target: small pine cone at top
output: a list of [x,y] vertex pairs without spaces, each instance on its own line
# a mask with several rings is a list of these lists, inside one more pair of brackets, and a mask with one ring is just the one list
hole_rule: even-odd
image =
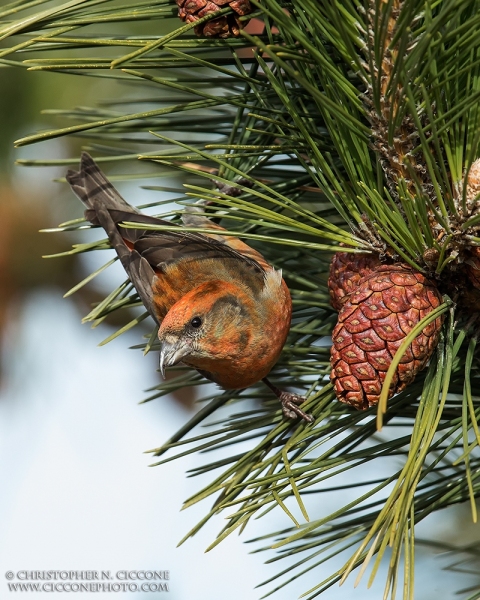
[[360,280],[364,277],[370,274],[373,270],[381,265],[378,255],[365,253],[359,253],[337,252],[333,257],[331,262],[328,283],[331,304],[335,310],[339,311],[343,305],[350,293],[356,289]]
[[[332,334],[331,364],[332,368],[331,379],[338,399],[360,410],[364,410],[379,403],[382,386],[394,355],[407,335],[419,321],[442,303],[442,298],[435,283],[410,267],[396,264],[380,266],[360,281],[355,291],[348,296],[340,311],[337,324]],[[403,390],[426,365],[438,342],[443,317],[438,317],[424,328],[407,349],[401,359],[390,386],[388,398]]]
[[248,21],[244,20],[242,21],[238,18],[249,14],[254,10],[249,0],[176,0],[178,7],[178,13],[181,20],[189,23],[193,23],[206,16],[226,7],[231,8],[233,12],[229,14],[210,20],[195,27],[194,30],[197,36],[202,37],[228,38],[234,36],[238,36],[241,30]]
[[[480,213],[480,159],[476,159],[472,164],[469,170],[466,183],[465,197],[466,209],[466,216],[468,217]],[[463,181],[456,182],[456,200],[457,210],[461,213],[463,213]]]

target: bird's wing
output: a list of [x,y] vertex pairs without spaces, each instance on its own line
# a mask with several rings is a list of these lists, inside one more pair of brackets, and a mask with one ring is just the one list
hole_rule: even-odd
[[196,212],[196,207],[192,206],[182,217],[182,221],[186,226],[209,229],[218,231],[218,233],[204,234],[208,237],[223,243],[243,255],[253,259],[265,269],[271,268],[271,266],[259,252],[249,246],[237,237],[221,234],[227,230],[219,225],[211,221],[206,217]]
[[201,283],[210,279],[223,279],[240,281],[255,293],[261,292],[265,283],[265,266],[269,266],[259,254],[263,263],[222,241],[197,233],[182,231],[181,227],[173,231],[124,228],[120,224],[126,222],[134,222],[138,224],[172,226],[170,222],[142,214],[124,200],[90,156],[83,152],[79,172],[69,171],[66,177],[73,190],[86,206],[85,216],[93,224],[104,228],[128,275],[147,309],[158,323],[163,319],[170,306],[186,293]]

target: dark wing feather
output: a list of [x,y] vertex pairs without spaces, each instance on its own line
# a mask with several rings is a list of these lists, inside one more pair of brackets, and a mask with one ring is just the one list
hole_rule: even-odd
[[126,271],[147,309],[158,323],[162,318],[155,306],[153,288],[158,275],[174,264],[194,261],[193,269],[198,269],[202,264],[209,268],[217,259],[221,260],[223,268],[231,269],[232,273],[254,291],[262,290],[265,279],[265,271],[257,261],[238,252],[224,243],[198,233],[182,231],[180,226],[177,231],[154,231],[146,229],[130,229],[120,226],[124,222],[172,226],[172,223],[140,213],[127,203],[108,180],[93,159],[84,151],[81,159],[80,172],[68,171],[66,178],[75,193],[86,206],[85,217],[94,225],[99,225],[104,228]]
[[67,182],[71,185],[73,191],[87,207],[85,214],[86,219],[94,225],[100,224],[96,216],[97,207],[99,201],[104,208],[108,210],[122,210],[131,213],[139,214],[137,210],[126,202],[114,187],[112,183],[107,179],[97,164],[88,153],[82,151],[80,166],[80,171],[69,170],[66,175]]

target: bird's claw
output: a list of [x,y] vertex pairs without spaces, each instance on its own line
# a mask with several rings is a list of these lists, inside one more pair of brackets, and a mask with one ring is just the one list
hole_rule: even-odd
[[314,417],[300,409],[298,405],[302,404],[305,400],[305,397],[293,393],[282,391],[279,397],[282,407],[282,411],[285,416],[290,419],[295,419],[300,417],[307,422],[310,423],[314,422]]
[[304,397],[294,393],[283,391],[271,383],[268,378],[264,378],[262,381],[268,386],[280,401],[282,406],[282,411],[285,417],[289,419],[295,419],[299,417],[309,423],[313,423],[315,418],[311,415],[306,413],[299,408],[298,405],[303,403],[306,399]]

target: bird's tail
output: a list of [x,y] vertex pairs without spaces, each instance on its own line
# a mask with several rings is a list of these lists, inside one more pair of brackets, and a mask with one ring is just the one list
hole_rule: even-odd
[[70,184],[74,192],[86,207],[85,216],[93,225],[100,225],[97,215],[97,209],[101,207],[109,211],[119,211],[138,214],[137,210],[126,202],[103,173],[95,162],[88,153],[84,152],[81,154],[80,171],[69,170],[66,175],[67,182]]

